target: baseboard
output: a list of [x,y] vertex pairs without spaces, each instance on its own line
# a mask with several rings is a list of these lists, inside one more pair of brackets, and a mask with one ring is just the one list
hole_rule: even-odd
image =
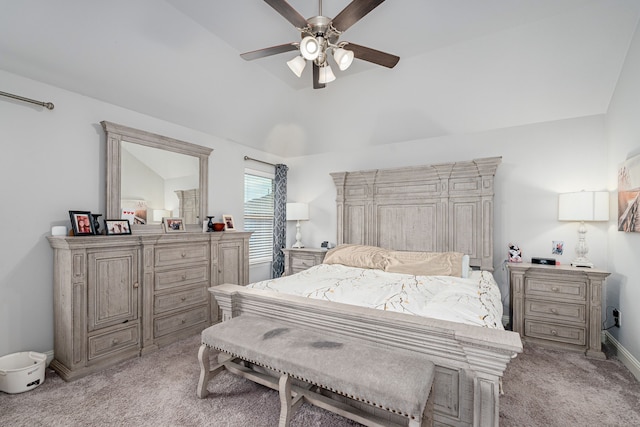
[[620,342],[607,331],[603,331],[603,342],[608,346],[613,349],[615,353],[617,358],[622,362],[624,366],[628,368],[631,373],[640,381],[640,361],[633,356]]
[[54,358],[54,352],[55,351],[51,350],[44,353],[47,356],[46,363],[47,368],[51,362]]

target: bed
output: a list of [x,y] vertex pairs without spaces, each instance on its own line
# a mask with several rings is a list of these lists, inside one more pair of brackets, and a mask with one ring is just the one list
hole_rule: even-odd
[[[501,158],[494,157],[469,161],[404,168],[336,173],[331,174],[336,186],[337,239],[338,249],[353,247],[382,252],[354,262],[332,262],[328,253],[323,264],[298,274],[272,281],[265,281],[243,287],[227,283],[211,289],[225,319],[245,314],[281,319],[294,325],[314,325],[314,329],[370,341],[386,347],[427,354],[437,367],[434,388],[434,425],[467,426],[498,426],[500,381],[508,362],[523,350],[519,335],[502,329],[500,296],[493,280],[493,179]],[[468,256],[468,265],[462,262],[425,260],[426,254]],[[432,304],[412,290],[432,281],[429,296],[445,304]],[[451,313],[460,299],[473,300],[466,316]],[[388,293],[374,296],[367,285],[379,280]],[[347,290],[340,285],[346,275],[362,286]],[[428,269],[415,271],[417,258]],[[426,313],[417,313],[422,306],[427,307]],[[361,303],[354,305],[353,296]]]

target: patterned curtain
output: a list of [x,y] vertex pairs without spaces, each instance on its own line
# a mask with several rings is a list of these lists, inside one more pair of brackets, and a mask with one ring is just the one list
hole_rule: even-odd
[[273,255],[272,270],[271,278],[276,278],[282,276],[284,269],[284,253],[280,250],[286,246],[286,211],[287,189],[287,175],[288,167],[283,164],[277,164],[275,168],[275,178],[274,182],[275,186],[274,201]]

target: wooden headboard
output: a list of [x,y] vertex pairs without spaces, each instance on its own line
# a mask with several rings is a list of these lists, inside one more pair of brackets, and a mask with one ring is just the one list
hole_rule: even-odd
[[470,255],[470,265],[485,270],[493,271],[493,212],[494,176],[502,157],[493,157],[468,161],[401,168],[331,173],[337,190],[337,244],[350,243],[376,246],[396,250],[419,251],[456,251]]

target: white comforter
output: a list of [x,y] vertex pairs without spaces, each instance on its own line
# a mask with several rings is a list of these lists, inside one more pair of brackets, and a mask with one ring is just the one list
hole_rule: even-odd
[[501,322],[502,314],[501,294],[492,274],[486,271],[473,271],[469,278],[461,278],[446,276],[416,276],[407,274],[391,273],[380,270],[355,268],[337,264],[330,265],[322,264],[293,275],[249,284],[250,288],[261,289],[355,305],[399,312],[493,328],[504,329]]

